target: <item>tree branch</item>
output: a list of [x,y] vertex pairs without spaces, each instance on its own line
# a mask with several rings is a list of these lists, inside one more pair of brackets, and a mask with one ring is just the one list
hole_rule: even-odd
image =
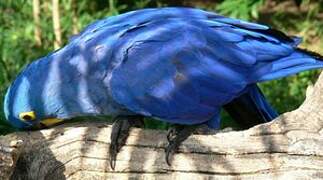
[[54,48],[57,49],[62,46],[62,39],[60,23],[60,17],[59,4],[59,0],[52,0],[52,12],[53,26],[53,30],[55,35]]
[[36,43],[36,44],[39,48],[42,44],[41,37],[42,32],[41,34],[41,30],[40,13],[40,4],[39,0],[33,0],[33,10],[34,26],[34,36]]
[[[111,170],[109,164],[109,136],[112,128],[105,122],[86,122],[79,124],[66,124],[50,129],[38,131],[13,133],[0,138],[0,157],[8,160],[0,164],[0,178],[11,174],[10,170],[13,171],[12,179],[108,179],[149,178],[168,179],[172,178],[185,179],[223,178],[254,179],[268,179],[277,178],[281,179],[292,178],[323,178],[323,72],[314,87],[310,87],[307,92],[307,97],[303,104],[295,111],[285,113],[272,122],[259,125],[244,131],[235,131],[210,135],[194,135],[185,141],[179,149],[179,153],[174,156],[172,166],[166,166],[164,148],[167,144],[165,131],[132,129],[129,139],[117,157],[116,167],[115,171]],[[15,142],[22,142],[19,146]]]

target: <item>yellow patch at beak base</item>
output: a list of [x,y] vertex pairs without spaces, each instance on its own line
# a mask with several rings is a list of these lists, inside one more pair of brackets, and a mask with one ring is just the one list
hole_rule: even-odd
[[45,126],[49,127],[63,121],[62,119],[52,118],[48,118],[50,119],[45,119],[40,122],[40,123],[45,125]]

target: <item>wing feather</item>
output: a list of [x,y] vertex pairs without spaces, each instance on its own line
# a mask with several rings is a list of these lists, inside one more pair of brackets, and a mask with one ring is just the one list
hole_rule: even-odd
[[[295,55],[295,46],[300,42],[300,38],[292,38],[280,32],[266,26],[233,19],[202,11],[172,11],[172,9],[165,9],[150,18],[142,13],[142,19],[138,18],[131,22],[136,24],[124,30],[118,41],[119,45],[115,49],[115,59],[119,61],[113,70],[110,85],[113,99],[135,113],[152,116],[171,122],[185,124],[195,124],[214,119],[213,123],[218,121],[219,108],[244,92],[248,84],[271,79],[294,73],[307,68],[298,68],[303,62],[312,63],[305,57],[295,60],[291,63],[285,63],[288,59],[300,58]],[[287,69],[295,66],[294,70]],[[168,15],[162,14],[169,11]],[[185,16],[185,12],[190,15]]]

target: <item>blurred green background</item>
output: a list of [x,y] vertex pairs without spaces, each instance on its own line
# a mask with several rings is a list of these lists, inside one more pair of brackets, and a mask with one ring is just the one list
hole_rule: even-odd
[[[182,6],[196,7],[207,10],[216,12],[228,16],[261,23],[266,24],[283,31],[291,35],[302,36],[304,41],[302,46],[313,51],[321,53],[323,52],[322,44],[323,40],[323,1],[297,0],[202,0],[86,0],[0,0],[0,7],[0,105],[1,109],[0,114],[0,134],[4,134],[15,131],[5,122],[2,109],[3,97],[7,87],[17,74],[24,66],[32,61],[65,44],[72,35],[77,33],[94,20],[122,13],[133,10],[151,7]],[[307,71],[294,76],[261,84],[262,89],[272,104],[280,113],[293,110],[299,106],[304,99],[304,94],[307,86],[314,83],[320,71]],[[154,121],[147,120],[149,128],[165,128],[169,125]],[[223,120],[222,127],[231,126],[235,126],[235,123],[223,112]],[[56,33],[55,33],[53,25],[56,24]],[[60,16],[52,16],[57,13]]]

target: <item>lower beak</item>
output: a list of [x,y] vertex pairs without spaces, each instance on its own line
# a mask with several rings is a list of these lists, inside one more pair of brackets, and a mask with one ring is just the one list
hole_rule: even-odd
[[63,119],[51,118],[47,119],[45,119],[41,121],[40,122],[41,125],[45,127],[50,127],[59,123],[63,121]]

